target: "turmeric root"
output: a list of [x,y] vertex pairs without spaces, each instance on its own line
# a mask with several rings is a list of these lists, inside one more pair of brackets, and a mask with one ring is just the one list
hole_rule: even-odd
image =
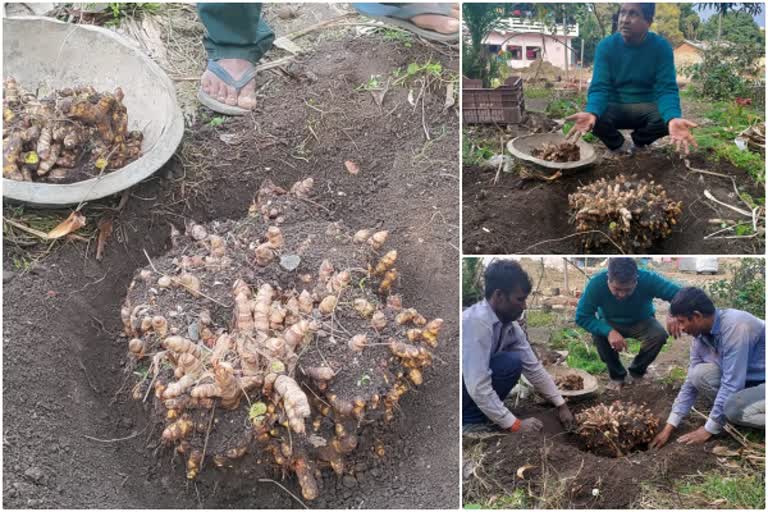
[[379,261],[373,270],[373,275],[377,276],[383,274],[393,267],[397,259],[397,250],[391,250],[383,256]]
[[282,398],[291,429],[296,433],[305,433],[305,425],[304,420],[311,415],[311,410],[306,395],[301,389],[295,380],[285,375],[279,375],[274,384],[274,389]]
[[199,347],[189,340],[180,336],[175,335],[165,338],[162,345],[167,349],[180,354],[185,353],[190,353],[199,360],[201,356],[201,351]]

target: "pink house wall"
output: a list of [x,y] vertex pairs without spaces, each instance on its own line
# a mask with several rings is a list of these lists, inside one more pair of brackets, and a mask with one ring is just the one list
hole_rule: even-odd
[[[522,47],[522,60],[508,60],[508,66],[512,68],[521,68],[528,67],[534,59],[526,59],[526,47],[542,47],[542,34],[530,33],[515,34],[511,33],[503,34],[493,32],[485,39],[484,44],[489,45],[500,45],[506,40],[511,37],[504,45],[502,49],[507,50],[509,46],[518,46]],[[565,69],[566,55],[567,54],[570,64],[569,68],[573,66],[573,52],[563,46],[562,42],[564,38],[567,44],[571,47],[571,37],[544,35],[546,46],[546,54],[541,49],[544,56],[544,60],[561,69]]]

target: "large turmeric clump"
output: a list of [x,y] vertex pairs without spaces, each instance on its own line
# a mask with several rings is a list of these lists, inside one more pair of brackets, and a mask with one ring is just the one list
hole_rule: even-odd
[[621,457],[652,441],[659,425],[659,419],[644,405],[616,401],[610,405],[600,404],[587,409],[576,415],[578,427],[576,432],[586,444],[587,449],[599,454],[616,457]]
[[12,77],[3,81],[3,177],[14,180],[65,183],[83,180],[111,170],[118,169],[139,158],[143,136],[140,131],[129,131],[127,110],[123,103],[123,92],[119,87],[112,93],[106,92],[98,93],[93,87],[85,86],[57,90],[43,97],[27,92]]
[[620,175],[610,180],[603,178],[588,185],[582,186],[568,198],[573,221],[578,232],[584,232],[582,240],[586,249],[615,248],[614,243],[627,253],[642,253],[657,241],[670,235],[682,212],[682,203],[671,200],[662,186],[651,181]]
[[[132,372],[136,377],[132,395],[139,400],[154,400],[153,414],[160,415],[165,425],[161,440],[184,456],[187,478],[196,478],[204,468],[272,468],[276,474],[295,474],[305,500],[319,496],[321,471],[327,467],[342,476],[349,471],[347,456],[361,445],[361,426],[392,421],[402,395],[424,381],[443,322],[440,318],[429,320],[413,308],[404,308],[394,290],[398,280],[396,249],[387,249],[388,231],[361,230],[351,234],[339,223],[323,221],[321,213],[307,197],[313,187],[311,178],[299,182],[288,192],[268,183],[263,186],[246,219],[204,225],[188,223],[184,234],[173,231],[171,252],[139,271],[131,285],[121,312]],[[374,441],[375,453],[382,455],[386,448]]]
[[570,142],[564,142],[557,144],[545,143],[540,147],[533,151],[533,156],[542,160],[556,162],[568,162],[579,161],[581,157],[580,153],[580,149],[578,145]]

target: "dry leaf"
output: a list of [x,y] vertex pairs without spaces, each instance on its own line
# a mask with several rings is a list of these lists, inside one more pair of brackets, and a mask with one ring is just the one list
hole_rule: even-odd
[[84,215],[77,211],[73,211],[66,220],[61,223],[48,233],[47,236],[50,239],[57,239],[74,232],[86,225],[86,219]]
[[348,172],[353,175],[357,175],[359,173],[360,169],[359,165],[353,161],[349,160],[348,160],[344,162],[345,167]]
[[98,228],[99,232],[97,242],[96,257],[97,261],[101,261],[107,240],[109,239],[113,230],[113,219],[110,217],[104,217],[99,221]]
[[726,457],[735,457],[740,455],[739,451],[731,450],[725,446],[719,445],[713,448],[712,453],[717,456]]
[[525,478],[524,473],[528,470],[537,467],[534,465],[524,465],[517,469],[517,470],[516,474],[519,479],[523,479]]

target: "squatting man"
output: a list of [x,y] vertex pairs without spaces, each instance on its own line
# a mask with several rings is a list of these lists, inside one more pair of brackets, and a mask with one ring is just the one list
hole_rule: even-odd
[[722,432],[727,421],[736,425],[765,429],[765,322],[744,311],[716,308],[705,292],[699,288],[689,287],[679,291],[672,300],[670,310],[684,332],[694,337],[691,347],[690,362],[686,379],[673,405],[665,426],[650,445],[658,449],[666,444],[673,432],[689,412],[698,396],[703,396],[712,406],[708,419],[703,426],[678,438],[678,442],[686,444],[699,444]]
[[522,432],[536,432],[542,429],[543,423],[537,418],[520,419],[516,417],[503,402],[523,374],[538,392],[556,407],[559,420],[567,430],[573,427],[574,418],[552,378],[535,355],[523,330],[517,322],[526,308],[526,300],[531,291],[531,280],[518,262],[511,260],[499,260],[489,265],[485,273],[485,299],[464,311],[462,317],[463,404],[462,409],[463,434],[474,435],[497,431]]

